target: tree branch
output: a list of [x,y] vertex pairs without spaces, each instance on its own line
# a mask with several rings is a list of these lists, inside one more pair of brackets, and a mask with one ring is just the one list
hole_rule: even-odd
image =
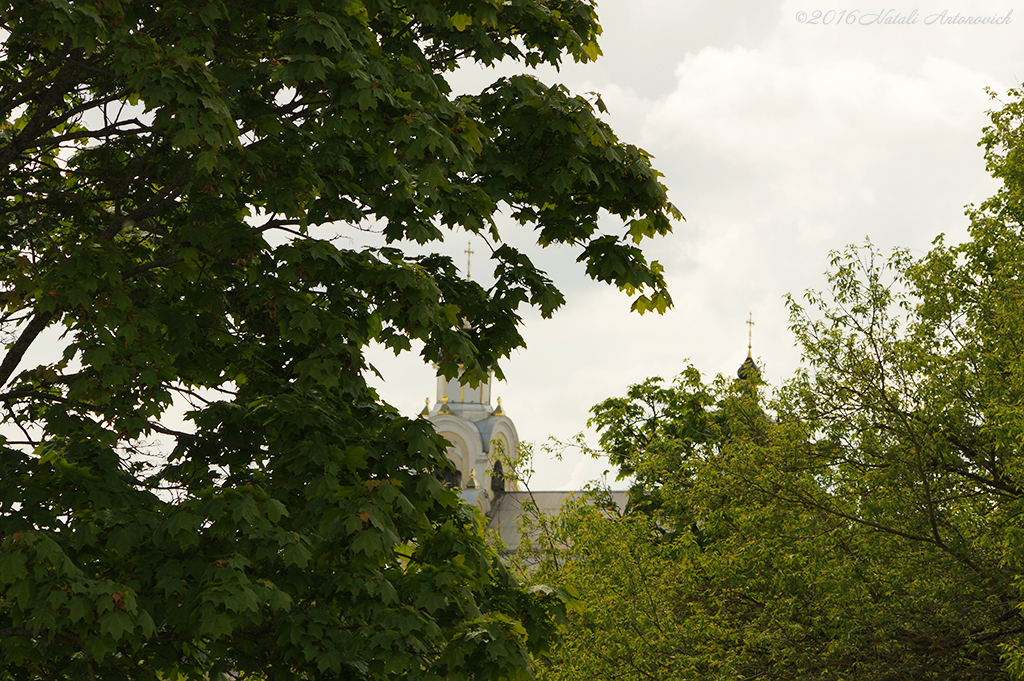
[[46,327],[54,317],[54,313],[48,312],[38,312],[26,326],[19,337],[11,347],[0,364],[0,387],[5,386],[29,348],[38,336]]

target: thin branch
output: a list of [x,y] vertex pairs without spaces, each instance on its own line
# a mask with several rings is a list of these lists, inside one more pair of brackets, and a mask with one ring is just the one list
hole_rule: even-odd
[[[50,129],[51,125],[47,125],[50,113],[73,87],[77,73],[77,66],[71,62],[69,57],[39,99],[36,111],[16,137],[7,145],[0,148],[0,167],[7,167],[44,131]],[[75,51],[81,54],[81,49]]]
[[[67,141],[83,139],[92,139],[116,135],[120,136],[137,135],[152,132],[153,128],[145,125],[137,119],[130,119],[130,120],[114,123],[97,130],[87,130],[51,137],[46,139],[49,145],[58,144]],[[132,130],[119,130],[118,127],[134,124],[139,127]]]
[[29,348],[38,336],[54,318],[55,314],[51,312],[38,312],[26,326],[19,337],[10,348],[0,366],[0,386],[6,385],[8,381]]

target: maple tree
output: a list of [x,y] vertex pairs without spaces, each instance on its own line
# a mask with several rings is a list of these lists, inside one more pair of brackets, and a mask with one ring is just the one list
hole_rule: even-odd
[[[527,66],[596,58],[599,29],[593,3],[585,0],[387,0],[122,3],[115,0],[31,0],[0,4],[0,332],[6,345],[0,366],[0,678],[209,678],[230,671],[244,678],[517,678],[530,675],[529,657],[547,648],[563,604],[557,593],[524,589],[480,538],[473,515],[434,475],[446,465],[444,445],[426,421],[405,419],[367,387],[364,351],[372,342],[403,352],[418,343],[444,374],[477,381],[522,342],[518,309],[530,304],[549,316],[564,300],[554,284],[498,232],[499,214],[534,227],[540,244],[571,244],[590,276],[627,290],[640,312],[670,306],[659,264],[646,260],[636,243],[669,230],[677,213],[643,150],[618,141],[589,100],[526,75],[499,79],[479,94],[455,96],[446,78],[462,64],[517,60]],[[456,229],[480,235],[493,244],[494,286],[463,281],[448,257],[404,255],[400,244],[439,242]],[[333,238],[340,230],[380,228],[388,247],[340,248]],[[598,228],[602,211],[621,219],[620,234]]]

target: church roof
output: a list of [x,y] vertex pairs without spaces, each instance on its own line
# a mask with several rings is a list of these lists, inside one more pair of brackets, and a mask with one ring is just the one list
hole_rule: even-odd
[[742,380],[746,380],[760,377],[760,369],[749,354],[737,371],[738,378]]

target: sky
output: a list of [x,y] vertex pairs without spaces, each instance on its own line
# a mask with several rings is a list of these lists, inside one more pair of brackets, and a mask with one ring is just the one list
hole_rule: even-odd
[[[669,380],[691,363],[709,380],[718,374],[733,375],[746,356],[749,331],[753,355],[770,385],[780,386],[800,365],[784,296],[825,287],[830,252],[869,240],[885,253],[900,247],[922,256],[940,233],[949,244],[967,238],[965,207],[993,195],[998,185],[986,173],[979,141],[989,110],[1000,108],[985,89],[1004,94],[1024,81],[1024,9],[1009,2],[952,0],[947,3],[828,6],[815,0],[598,0],[603,55],[597,62],[536,70],[544,83],[561,83],[577,94],[599,92],[610,112],[604,117],[621,139],[650,152],[671,200],[686,216],[670,236],[644,242],[645,253],[663,265],[675,306],[664,315],[629,313],[630,298],[611,287],[588,280],[571,247],[539,248],[531,231],[508,221],[498,224],[506,241],[524,250],[559,285],[568,302],[549,320],[524,312],[526,346],[501,365],[507,380],[493,386],[521,439],[539,445],[553,438],[565,441],[582,431],[593,445],[598,438],[586,428],[590,407],[654,375]],[[412,418],[435,393],[435,371],[413,352],[396,357],[374,348],[369,358],[384,377],[375,384],[382,398]],[[570,490],[602,478],[610,464],[570,449],[558,460],[538,452],[530,485],[535,490]],[[438,249],[464,264],[467,245],[473,248],[472,278],[488,285],[487,244],[457,232]],[[494,68],[466,67],[450,78],[456,92],[478,92],[500,77],[524,71],[519,65]],[[955,24],[957,16],[998,18],[999,24]],[[608,219],[601,229],[621,235],[624,226]],[[612,472],[607,479],[615,489],[626,487]]]
[[[544,83],[560,82],[576,93],[599,92],[610,110],[605,118],[621,139],[650,152],[671,200],[686,216],[670,236],[645,242],[645,253],[663,264],[675,306],[664,315],[630,313],[627,295],[587,279],[571,248],[538,249],[529,230],[502,223],[506,240],[525,249],[565,293],[568,303],[549,320],[525,313],[526,346],[502,365],[507,380],[493,387],[524,441],[540,444],[552,437],[565,440],[585,430],[590,407],[653,375],[671,379],[691,363],[709,379],[720,373],[733,375],[746,356],[750,330],[754,356],[769,383],[778,386],[800,366],[784,296],[824,287],[830,252],[869,240],[884,252],[900,247],[922,256],[941,232],[949,244],[967,238],[965,208],[993,194],[998,185],[987,175],[979,142],[989,110],[1000,108],[985,89],[1004,94],[1024,81],[1024,7],[1007,2],[892,3],[839,6],[808,0],[599,0],[603,56],[595,63],[536,71]],[[375,350],[371,359],[385,378],[377,383],[380,396],[411,417],[434,395],[434,370],[412,353],[396,358]],[[568,449],[560,460],[537,455],[532,489],[576,489],[603,476],[609,464]],[[486,245],[456,233],[441,248],[463,264],[467,243],[473,247],[473,279],[487,284]],[[465,68],[451,79],[456,91],[479,91],[499,77],[524,69],[503,65],[497,68]],[[957,16],[1000,18],[1001,24],[952,23]],[[601,229],[621,233],[622,226],[609,219]]]

